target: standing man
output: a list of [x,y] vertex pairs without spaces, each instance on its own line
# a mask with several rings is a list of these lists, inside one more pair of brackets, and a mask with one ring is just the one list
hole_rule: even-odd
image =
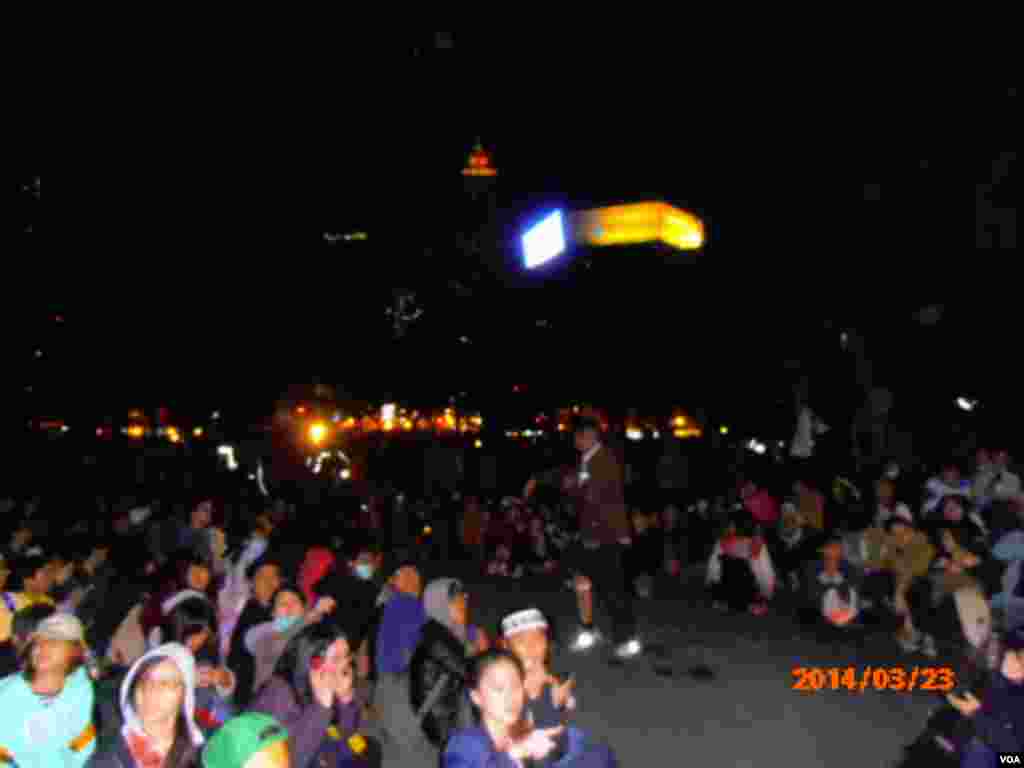
[[[574,651],[588,650],[600,640],[600,633],[593,627],[593,591],[597,591],[605,602],[613,627],[616,657],[625,661],[642,653],[643,647],[637,634],[636,620],[631,594],[626,582],[625,551],[632,543],[630,526],[624,496],[622,468],[610,450],[602,444],[600,420],[586,414],[578,421],[575,432],[575,446],[582,456],[578,471],[565,477],[562,484],[563,490],[575,500],[579,518],[580,540],[571,561],[577,573],[574,582],[581,624],[581,629],[572,645]],[[530,497],[536,488],[536,479],[531,479],[526,486],[525,496]]]

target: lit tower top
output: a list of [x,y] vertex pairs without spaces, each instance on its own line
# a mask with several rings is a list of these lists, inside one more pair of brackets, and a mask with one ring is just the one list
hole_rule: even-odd
[[493,164],[490,154],[483,148],[482,143],[478,140],[469,156],[467,166],[463,169],[462,174],[467,177],[482,178],[492,178],[497,177],[498,173]]

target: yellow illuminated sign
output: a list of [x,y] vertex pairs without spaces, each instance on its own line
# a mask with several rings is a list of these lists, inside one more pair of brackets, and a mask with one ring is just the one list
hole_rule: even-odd
[[702,247],[705,241],[705,229],[702,221],[695,215],[660,202],[641,203],[600,208],[579,212],[572,216],[576,242],[594,246],[632,245],[659,242],[680,250],[696,250]]

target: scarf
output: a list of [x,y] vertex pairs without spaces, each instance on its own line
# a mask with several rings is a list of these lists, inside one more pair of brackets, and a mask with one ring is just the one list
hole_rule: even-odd
[[165,758],[154,746],[152,739],[143,732],[131,728],[126,734],[126,743],[137,768],[162,768]]

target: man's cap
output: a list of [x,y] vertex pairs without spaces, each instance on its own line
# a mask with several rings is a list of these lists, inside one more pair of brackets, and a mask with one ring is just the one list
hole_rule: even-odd
[[73,615],[65,613],[57,613],[39,623],[33,637],[37,638],[85,644],[85,630],[80,620]]
[[202,753],[202,761],[204,768],[243,768],[252,757],[273,745],[288,740],[288,731],[268,714],[255,712],[249,712],[229,720],[210,738]]
[[536,609],[532,608],[513,613],[504,618],[502,622],[502,633],[504,637],[508,638],[520,633],[537,629],[548,629],[549,625],[542,613]]

